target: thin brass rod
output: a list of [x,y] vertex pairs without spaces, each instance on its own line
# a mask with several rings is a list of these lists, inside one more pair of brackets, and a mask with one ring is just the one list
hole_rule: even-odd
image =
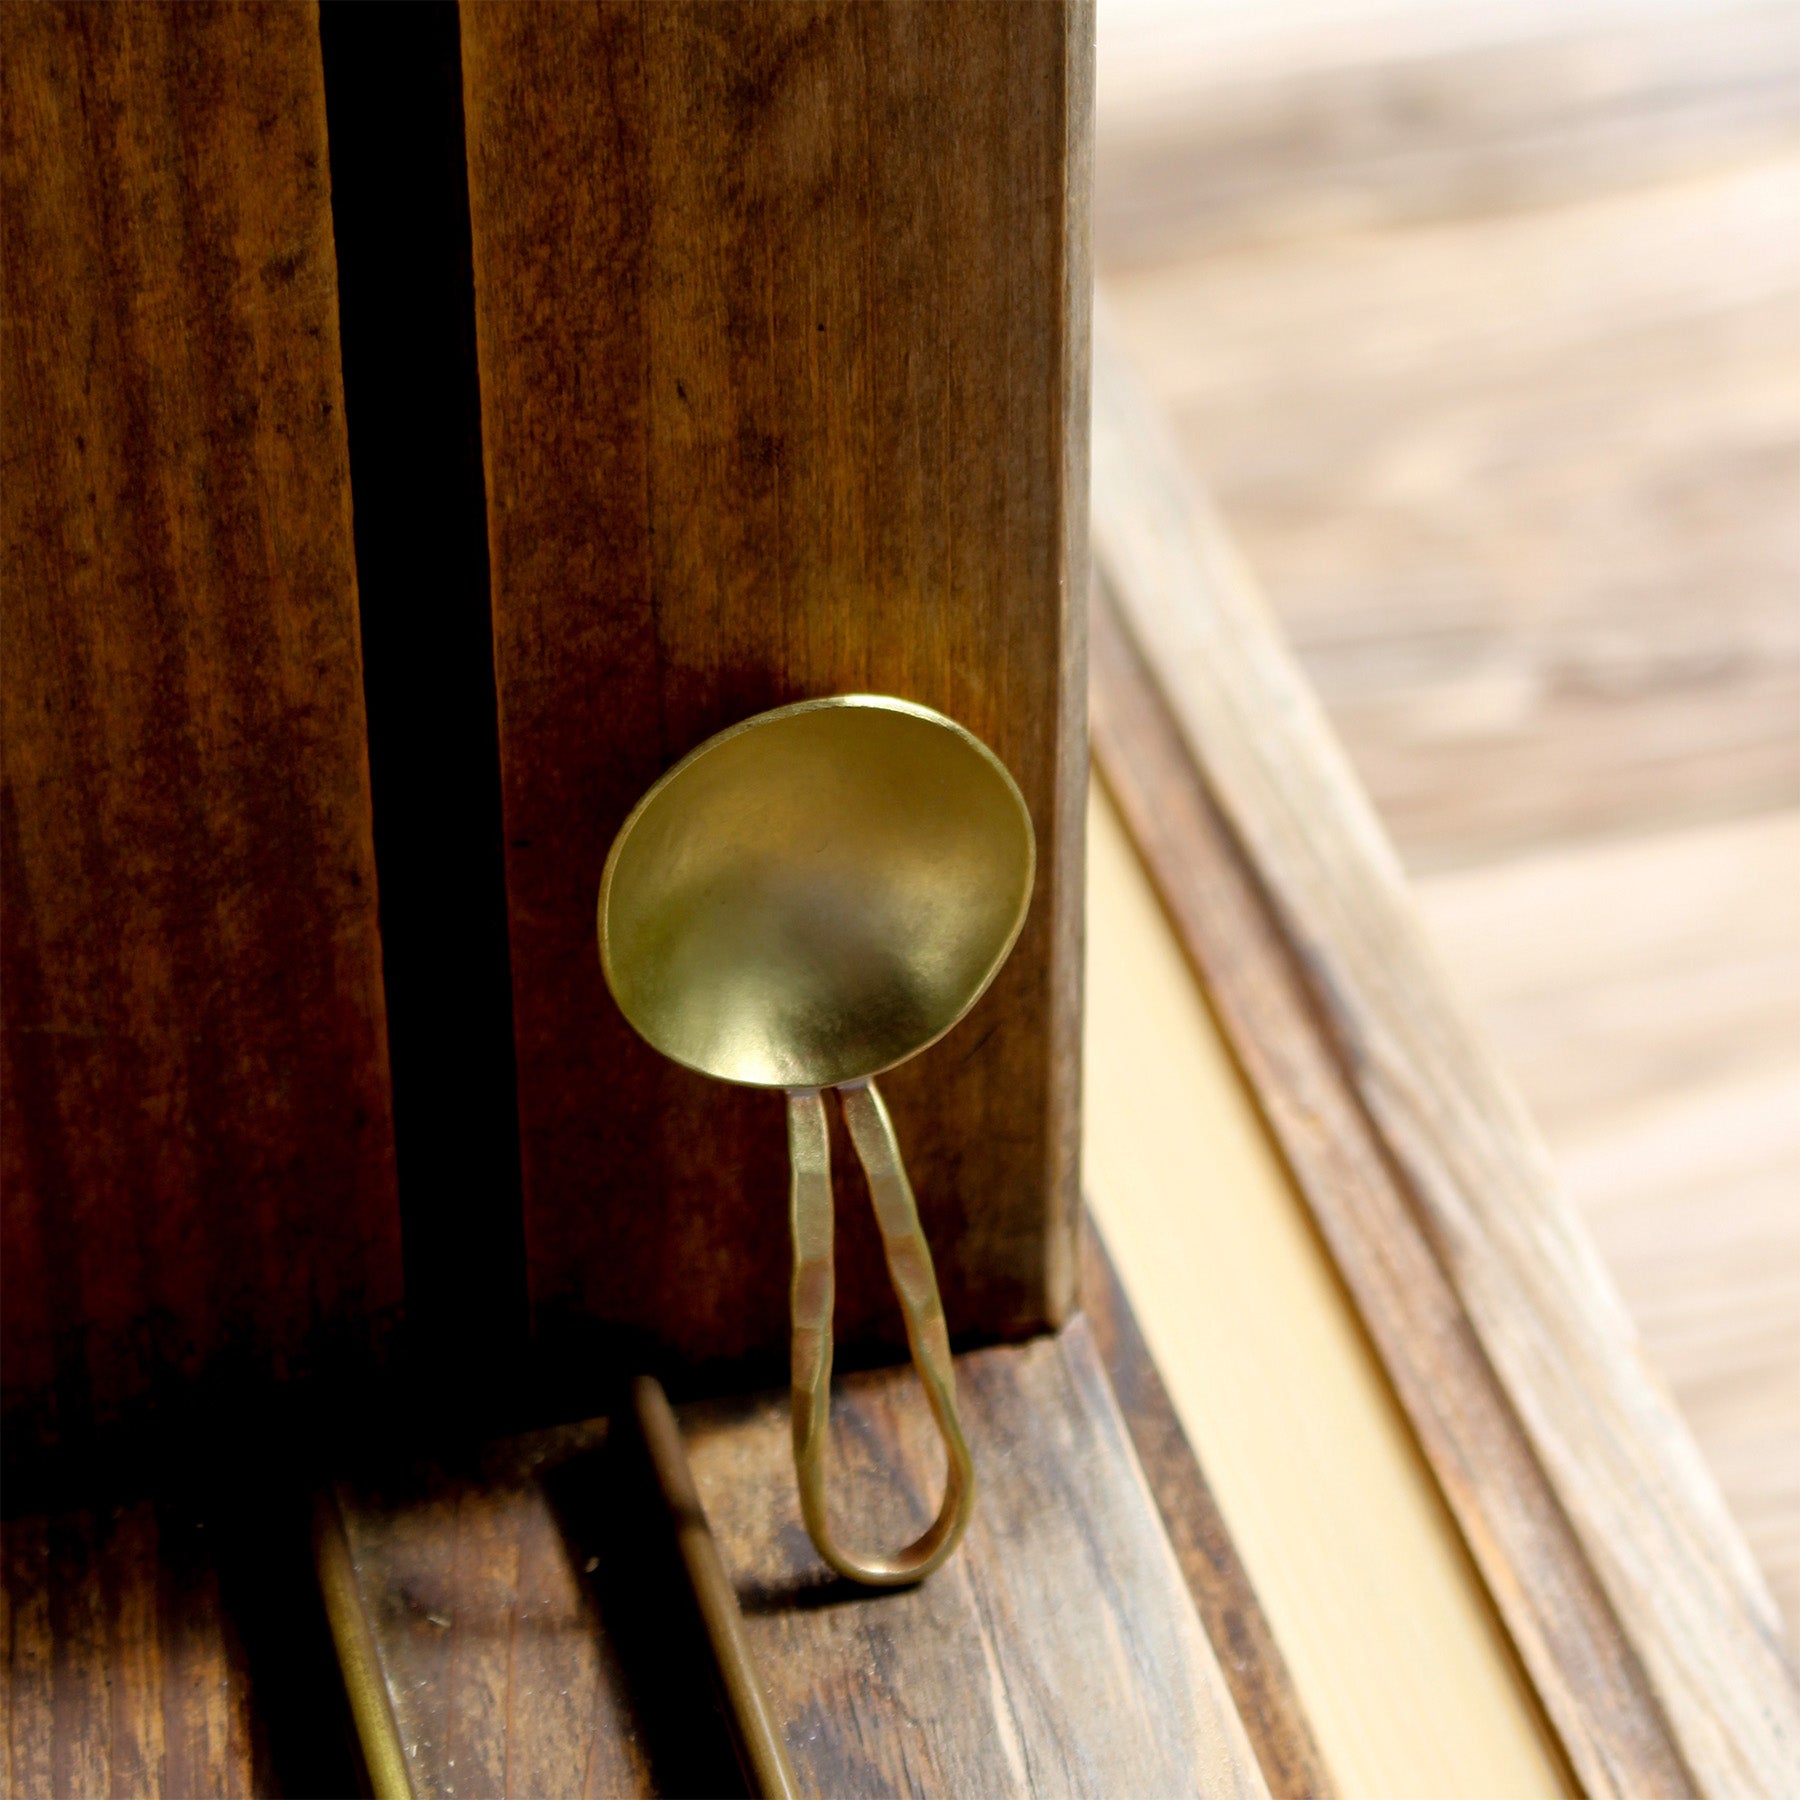
[[631,1392],[634,1414],[666,1507],[674,1523],[679,1553],[698,1606],[725,1691],[731,1728],[743,1770],[762,1800],[797,1800],[799,1789],[778,1722],[774,1718],[751,1657],[737,1597],[721,1559],[694,1482],[677,1423],[661,1384],[650,1376],[635,1377]]
[[828,1434],[832,1353],[833,1215],[827,1122],[822,1097],[812,1089],[788,1094],[794,1265],[792,1287],[792,1419],[795,1462],[803,1517],[816,1548],[829,1566],[847,1578],[869,1586],[898,1586],[921,1580],[950,1556],[968,1523],[974,1500],[974,1468],[956,1411],[954,1367],[935,1274],[890,1117],[872,1081],[845,1084],[840,1090],[846,1123],[866,1175],[894,1288],[902,1308],[912,1357],[948,1456],[944,1498],[934,1521],[912,1545],[890,1556],[858,1557],[841,1549],[831,1534],[826,1505],[824,1457]]
[[359,1586],[341,1511],[334,1491],[319,1493],[314,1506],[313,1545],[321,1592],[366,1771],[375,1800],[412,1800],[413,1794],[404,1747]]

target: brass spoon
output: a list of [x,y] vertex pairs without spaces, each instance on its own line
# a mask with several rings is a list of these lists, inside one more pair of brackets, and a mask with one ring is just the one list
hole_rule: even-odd
[[[652,1046],[684,1066],[728,1082],[787,1091],[791,1170],[793,1440],[802,1514],[821,1557],[842,1576],[877,1587],[918,1581],[948,1558],[966,1526],[973,1502],[973,1469],[955,1409],[953,1364],[935,1275],[888,1111],[872,1080],[940,1039],[973,1007],[1013,947],[1029,905],[1036,861],[1032,824],[1016,783],[994,754],[962,726],[920,705],[882,696],[852,695],[797,703],[752,717],[699,745],[646,793],[618,832],[599,893],[599,950],[608,985],[627,1020]],[[856,1557],[836,1546],[828,1527],[823,1463],[832,1357],[833,1213],[824,1089],[835,1086],[870,1189],[915,1365],[949,1456],[947,1487],[935,1522],[910,1546],[889,1556]]]

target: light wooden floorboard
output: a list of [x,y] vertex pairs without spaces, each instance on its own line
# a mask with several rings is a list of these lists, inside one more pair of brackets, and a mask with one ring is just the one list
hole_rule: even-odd
[[1800,807],[1622,838],[1547,846],[1497,862],[1419,877],[1414,885],[1426,918],[1552,1141],[1575,1145],[1596,1125],[1785,1066],[1800,1052]]
[[1415,867],[1488,858],[1550,835],[1576,836],[1782,802],[1800,786],[1800,155],[1720,175],[1523,214],[1331,237],[1135,270],[1105,284],[1128,343],[1272,598],[1390,828]]
[[1312,0],[1188,9],[1136,0],[1101,9],[1096,231],[1102,285],[1129,350],[1270,596],[1419,887],[1431,924],[1527,1095],[1644,1335],[1761,1559],[1793,1634],[1800,1628],[1800,5],[1609,0],[1504,9]]

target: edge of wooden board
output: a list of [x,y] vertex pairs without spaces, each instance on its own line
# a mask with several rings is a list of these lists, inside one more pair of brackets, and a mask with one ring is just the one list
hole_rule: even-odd
[[[1244,567],[1185,475],[1168,433],[1108,337],[1103,316],[1095,329],[1093,543],[1105,596],[1095,615],[1095,752],[1133,836],[1259,1096],[1524,1665],[1588,1793],[1776,1793],[1800,1760],[1800,1699],[1775,1608],[1684,1424],[1646,1362],[1607,1273],[1557,1185],[1539,1135],[1438,968],[1393,853]],[[1225,879],[1255,952],[1225,948],[1212,894],[1195,889],[1196,874]]]
[[[1225,1527],[1291,1673],[1296,1699],[1343,1800],[1569,1800],[1579,1789],[1271,1125],[1264,1100],[1225,1035],[1214,999],[1195,972],[1103,778],[1090,809],[1087,1194],[1186,1440],[1206,1471]],[[1197,903],[1219,913],[1234,955],[1255,962],[1259,948],[1216,881],[1193,883]],[[1319,1046],[1302,1023],[1298,1044]]]
[[1337,1792],[1263,1604],[1153,1358],[1108,1249],[1089,1212],[1084,1221],[1082,1253],[1082,1306],[1088,1329],[1151,1496],[1268,1787],[1275,1800],[1335,1800]]

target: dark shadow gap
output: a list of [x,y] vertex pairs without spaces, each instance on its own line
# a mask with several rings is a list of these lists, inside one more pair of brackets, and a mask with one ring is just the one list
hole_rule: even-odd
[[463,1415],[500,1396],[525,1349],[527,1314],[497,717],[457,7],[442,0],[326,0],[321,23],[373,808],[402,1220],[410,1358],[422,1394],[447,1396]]
[[[728,1706],[695,1599],[677,1550],[671,1516],[663,1503],[640,1435],[630,1427],[610,1432],[605,1447],[559,1464],[541,1476],[544,1493],[601,1621],[604,1645],[629,1705],[655,1793],[676,1799],[721,1800],[754,1792],[739,1765],[727,1718]],[[616,1406],[612,1418],[629,1417],[629,1407]]]

